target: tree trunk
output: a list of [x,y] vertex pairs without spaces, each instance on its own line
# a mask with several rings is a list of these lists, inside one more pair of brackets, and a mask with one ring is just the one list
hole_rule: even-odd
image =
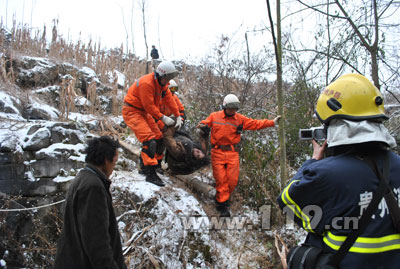
[[277,85],[278,107],[279,115],[283,116],[282,117],[279,124],[279,141],[281,149],[280,152],[280,168],[281,186],[286,183],[287,174],[286,171],[286,154],[285,131],[285,121],[283,101],[282,73],[282,55],[281,32],[281,23],[280,4],[280,0],[277,0],[277,51],[278,53],[277,58],[278,62],[277,65]]
[[281,187],[286,183],[286,156],[285,133],[285,119],[283,103],[282,74],[282,55],[281,32],[281,23],[280,4],[280,0],[277,0],[277,37],[275,36],[274,27],[269,0],[266,0],[268,9],[268,15],[270,23],[271,28],[271,32],[275,50],[276,61],[277,67],[277,88],[278,114],[282,117],[279,123],[279,132],[280,154],[280,175]]

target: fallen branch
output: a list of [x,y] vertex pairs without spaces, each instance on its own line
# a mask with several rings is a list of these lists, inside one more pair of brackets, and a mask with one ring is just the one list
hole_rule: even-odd
[[128,151],[138,157],[140,157],[140,148],[138,147],[136,147],[124,141],[120,140],[119,139],[119,143],[122,147],[124,149]]
[[125,244],[125,248],[123,252],[124,257],[131,249],[135,247],[137,243],[149,229],[155,225],[156,224],[153,224],[146,227],[141,231],[136,232]]
[[176,175],[175,177],[184,182],[190,187],[202,193],[208,197],[208,198],[213,199],[215,198],[216,192],[215,188],[197,179],[190,175]]
[[[280,236],[276,233],[275,234],[275,246],[278,254],[281,260],[281,261],[283,268],[283,269],[287,269],[287,257],[288,249],[286,245]],[[279,245],[280,244],[283,246],[279,247]]]
[[160,266],[160,264],[157,259],[157,258],[153,256],[147,248],[139,246],[139,248],[145,251],[149,258],[151,263],[153,264],[154,268],[158,269],[162,268]]

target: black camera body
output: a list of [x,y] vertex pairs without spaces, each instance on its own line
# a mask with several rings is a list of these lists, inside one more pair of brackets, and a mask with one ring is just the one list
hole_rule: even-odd
[[299,139],[302,140],[311,140],[313,139],[317,141],[321,141],[326,140],[326,132],[324,127],[322,126],[320,127],[313,127],[309,129],[300,129],[299,132]]

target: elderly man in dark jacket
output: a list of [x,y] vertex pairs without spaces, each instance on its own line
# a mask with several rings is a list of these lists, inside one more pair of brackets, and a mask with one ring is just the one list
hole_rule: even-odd
[[58,243],[55,265],[55,269],[68,268],[81,269],[96,268],[126,268],[123,257],[120,236],[116,219],[112,204],[111,194],[109,189],[111,182],[109,178],[114,168],[118,158],[118,142],[108,137],[103,137],[91,139],[86,149],[86,160],[87,166],[81,170],[71,185],[67,194],[65,209],[63,229],[60,237]]

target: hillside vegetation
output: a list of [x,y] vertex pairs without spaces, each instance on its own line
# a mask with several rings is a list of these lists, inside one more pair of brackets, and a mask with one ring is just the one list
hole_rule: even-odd
[[[52,41],[48,44],[45,31],[32,32],[28,27],[15,26],[9,31],[0,26],[0,85],[2,90],[29,104],[31,96],[36,96],[58,111],[53,120],[68,123],[76,123],[77,119],[70,116],[74,113],[101,118],[96,126],[87,126],[87,131],[94,135],[110,135],[122,140],[133,142],[132,133],[122,125],[121,109],[124,97],[130,85],[138,78],[145,74],[148,63],[134,55],[125,53],[122,48],[106,49],[96,42],[83,43],[79,41],[75,43],[66,40],[53,29]],[[253,118],[267,118],[272,119],[277,115],[276,90],[274,82],[267,79],[274,76],[274,56],[267,52],[258,54],[247,61],[239,57],[233,60],[229,56],[230,49],[228,37],[222,37],[213,54],[203,59],[201,64],[195,65],[171,59],[180,71],[177,81],[180,87],[179,94],[187,113],[187,127],[196,135],[196,124],[212,112],[220,109],[224,96],[229,93],[235,93],[241,100],[240,113]],[[240,143],[241,159],[241,172],[238,186],[233,196],[237,207],[250,209],[256,212],[264,205],[272,205],[272,225],[279,230],[285,223],[285,218],[277,209],[276,198],[286,183],[279,178],[279,148],[276,129],[270,128],[255,132],[244,132]],[[315,104],[323,85],[307,83],[300,77],[284,84],[284,99],[286,131],[287,169],[289,179],[311,154],[311,143],[298,141],[298,129],[321,125],[314,115]],[[47,225],[32,237],[38,242],[32,245],[30,261],[32,265],[48,267],[55,252],[55,242],[61,226],[62,219],[58,210],[45,217]],[[26,73],[20,72],[20,59],[28,56],[44,58],[60,64],[46,77],[31,77]],[[269,234],[259,239],[261,243],[270,253],[263,255],[256,253],[253,258],[261,268],[277,268],[280,263],[279,257],[274,245],[275,238]],[[200,255],[211,268],[218,263],[212,257],[209,246],[199,246],[200,239],[190,233],[185,239],[192,243],[197,252],[186,250],[194,255],[190,260],[196,260],[196,255]],[[387,123],[388,128],[400,143],[399,127],[400,123],[399,110],[394,106],[389,111],[391,118]],[[141,269],[151,264],[156,267],[150,255],[146,256],[136,248],[129,255],[129,260],[140,260]],[[126,192],[120,192],[115,205],[120,207],[119,212],[135,203]],[[41,94],[35,90],[54,84],[57,96]],[[130,219],[126,222],[135,221],[144,227],[151,225],[147,215],[141,215],[140,221]],[[136,172],[135,163],[127,161],[119,166]],[[13,197],[2,205],[7,206],[14,201],[22,202],[23,197]],[[8,229],[5,224],[7,217],[0,213],[1,229]],[[0,117],[0,122],[12,122],[18,125],[18,120]],[[293,243],[295,239],[292,235],[288,235],[282,240],[287,243]],[[43,231],[53,234],[52,238],[40,237]],[[389,95],[391,105],[397,105],[396,99]],[[246,243],[238,247],[238,252],[246,249]],[[151,248],[152,241],[150,239],[143,244]],[[95,73],[92,77],[90,72],[85,73],[87,67]],[[82,97],[86,100],[83,106],[79,101]],[[91,79],[85,80],[81,78],[83,74]],[[9,237],[8,247],[14,243]],[[210,170],[202,171],[209,176]]]

